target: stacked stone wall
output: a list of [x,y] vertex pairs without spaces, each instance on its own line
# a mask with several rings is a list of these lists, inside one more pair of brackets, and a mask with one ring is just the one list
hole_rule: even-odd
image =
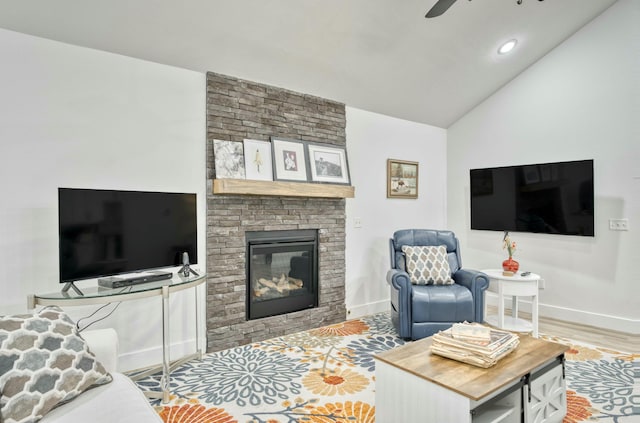
[[[251,196],[212,194],[211,181],[215,176],[213,139],[243,142],[244,138],[269,141],[272,136],[281,138],[325,143],[345,147],[345,104],[308,95],[214,73],[207,73],[207,176],[208,180],[206,245],[207,251],[207,351],[215,351],[338,322],[345,320],[345,200],[301,197]],[[291,229],[317,229],[319,234],[319,306],[299,312],[247,321],[245,311],[246,303],[245,232],[250,231]]]

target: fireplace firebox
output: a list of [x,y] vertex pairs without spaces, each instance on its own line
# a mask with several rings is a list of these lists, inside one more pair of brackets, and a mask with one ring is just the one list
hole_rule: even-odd
[[246,232],[247,251],[246,255],[247,295],[246,314],[247,320],[251,320],[298,311],[318,306],[318,237],[317,230],[283,230],[275,231]]

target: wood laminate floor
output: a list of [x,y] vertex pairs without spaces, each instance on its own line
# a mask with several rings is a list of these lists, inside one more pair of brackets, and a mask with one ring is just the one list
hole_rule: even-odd
[[539,322],[539,331],[543,334],[562,337],[616,350],[623,352],[636,353],[640,353],[640,336],[627,333],[614,331],[575,323],[540,317]]
[[[640,336],[628,333],[609,330],[576,323],[557,320],[541,316],[539,319],[539,330],[540,334],[552,336],[556,336],[584,342],[593,345],[613,349],[623,352],[636,353],[640,354]],[[531,319],[530,314],[520,311],[518,316],[524,319]],[[489,306],[489,313],[497,313],[497,307]],[[506,314],[511,314],[509,309]]]

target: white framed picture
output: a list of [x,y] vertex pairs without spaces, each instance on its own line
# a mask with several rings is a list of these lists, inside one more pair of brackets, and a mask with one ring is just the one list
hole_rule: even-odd
[[350,184],[347,155],[345,148],[324,144],[318,144],[308,143],[307,146],[309,154],[309,159],[311,174],[311,180],[314,182],[321,182],[343,184]]
[[277,138],[272,138],[272,150],[274,173],[274,180],[289,181],[295,181],[304,182],[308,181],[307,170],[307,161],[305,151],[305,144],[301,141],[289,140]]
[[271,142],[249,139],[244,139],[244,156],[246,179],[253,180],[273,181],[273,176]]
[[218,179],[232,178],[233,179],[245,179],[245,169],[243,151],[243,143],[234,141],[220,140],[213,139],[215,171],[215,177]]

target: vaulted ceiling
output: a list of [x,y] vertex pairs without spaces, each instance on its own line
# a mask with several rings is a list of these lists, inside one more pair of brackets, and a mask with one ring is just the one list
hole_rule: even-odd
[[[41,37],[202,72],[212,71],[336,100],[357,108],[446,128],[613,4],[617,0],[523,0],[519,6],[516,0],[458,0],[440,17],[428,19],[424,17],[436,0],[135,0],[0,0],[0,27]],[[513,38],[519,40],[516,48],[510,55],[497,55],[499,44]]]

